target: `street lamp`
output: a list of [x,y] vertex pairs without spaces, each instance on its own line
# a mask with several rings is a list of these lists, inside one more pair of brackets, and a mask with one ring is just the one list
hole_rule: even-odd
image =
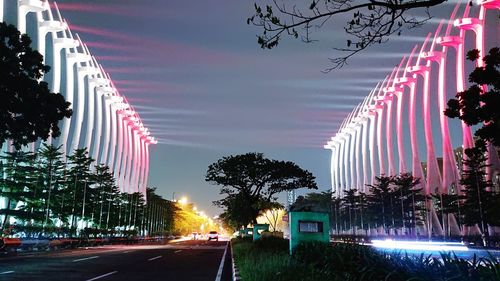
[[186,205],[188,201],[187,197],[183,196],[185,197],[182,197],[179,201],[178,199],[178,203],[182,205]]

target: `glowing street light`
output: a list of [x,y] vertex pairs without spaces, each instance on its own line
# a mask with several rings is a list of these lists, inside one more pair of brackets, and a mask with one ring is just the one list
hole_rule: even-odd
[[183,198],[182,196],[182,198],[178,200],[178,203],[182,205],[186,205],[188,201],[188,198],[184,196]]

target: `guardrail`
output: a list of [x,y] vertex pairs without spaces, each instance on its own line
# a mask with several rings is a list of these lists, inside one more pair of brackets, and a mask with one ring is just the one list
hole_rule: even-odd
[[22,244],[21,239],[17,238],[3,238],[1,239],[0,240],[0,250],[5,251],[11,251],[16,249]]

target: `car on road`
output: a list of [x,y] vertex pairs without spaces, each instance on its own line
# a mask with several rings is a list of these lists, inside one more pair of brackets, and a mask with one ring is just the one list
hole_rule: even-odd
[[213,240],[219,241],[218,240],[218,232],[216,231],[210,231],[208,235],[208,241]]

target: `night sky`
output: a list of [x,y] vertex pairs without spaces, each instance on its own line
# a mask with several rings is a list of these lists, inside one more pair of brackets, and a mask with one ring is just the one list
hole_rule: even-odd
[[77,32],[112,78],[119,90],[139,112],[144,123],[159,140],[159,144],[152,147],[149,185],[157,187],[160,194],[168,199],[185,195],[201,209],[214,216],[221,211],[210,203],[218,198],[218,187],[206,183],[204,179],[208,165],[227,155],[251,152],[262,152],[269,158],[292,161],[313,173],[321,190],[330,189],[330,152],[322,147],[336,131],[345,117],[394,66],[398,64],[402,56],[409,53],[415,44],[421,42],[427,33],[434,30],[439,18],[446,18],[454,7],[449,3],[430,10],[436,18],[422,28],[403,32],[402,36],[392,38],[388,43],[372,48],[349,61],[349,65],[326,74],[320,71],[330,66],[328,58],[338,55],[331,47],[344,47],[346,38],[341,28],[348,19],[339,19],[312,35],[320,41],[309,44],[285,38],[275,50],[262,50],[256,41],[260,29],[246,24],[246,18],[252,15],[254,1],[217,0],[199,1],[173,0],[82,0],[58,1],[63,16],[68,21],[73,32]]

